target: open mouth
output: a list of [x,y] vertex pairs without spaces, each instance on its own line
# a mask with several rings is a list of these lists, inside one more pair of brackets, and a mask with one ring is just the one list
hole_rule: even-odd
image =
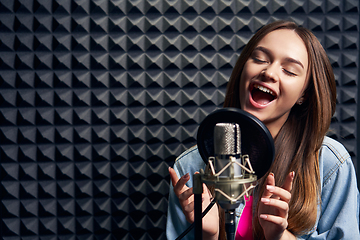
[[261,105],[267,105],[277,97],[275,92],[261,85],[255,83],[252,88],[251,91],[251,95],[253,100],[257,103]]

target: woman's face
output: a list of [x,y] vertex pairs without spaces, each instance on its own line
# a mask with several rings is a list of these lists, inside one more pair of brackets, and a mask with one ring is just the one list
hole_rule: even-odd
[[308,82],[308,55],[307,50],[303,41],[293,30],[282,29],[270,32],[260,41],[245,64],[240,79],[240,100],[242,109],[258,117],[267,127],[274,138],[288,117],[291,109],[299,100],[301,101]]

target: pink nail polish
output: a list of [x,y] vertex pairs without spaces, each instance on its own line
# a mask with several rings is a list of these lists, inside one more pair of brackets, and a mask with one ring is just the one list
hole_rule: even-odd
[[273,192],[274,190],[274,186],[268,185],[267,184],[266,188],[268,191]]
[[259,217],[263,219],[267,219],[267,215],[263,214],[259,214],[261,215]]

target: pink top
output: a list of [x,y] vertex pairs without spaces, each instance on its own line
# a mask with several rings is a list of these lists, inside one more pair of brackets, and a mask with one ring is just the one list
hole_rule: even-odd
[[252,213],[253,197],[251,196],[248,197],[250,198],[246,200],[244,209],[243,210],[242,214],[239,221],[235,237],[235,240],[253,240],[252,227]]

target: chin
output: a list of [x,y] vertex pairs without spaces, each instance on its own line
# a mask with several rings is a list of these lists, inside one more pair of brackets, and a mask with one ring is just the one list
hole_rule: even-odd
[[262,114],[257,111],[251,110],[247,108],[242,108],[243,110],[253,115],[259,119],[259,120],[263,122],[264,120],[264,116],[263,118]]

